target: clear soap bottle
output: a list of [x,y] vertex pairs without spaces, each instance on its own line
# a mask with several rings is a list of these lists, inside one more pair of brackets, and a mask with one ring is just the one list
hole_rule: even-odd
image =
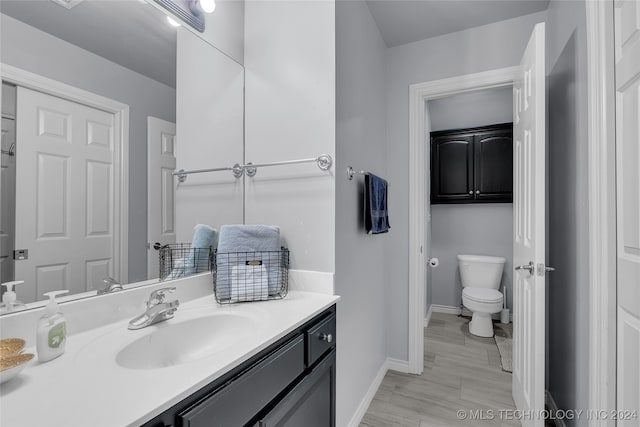
[[23,284],[25,281],[12,281],[10,282],[2,283],[2,286],[5,286],[7,290],[2,297],[2,302],[0,305],[0,314],[4,314],[25,309],[26,308],[25,304],[17,299],[16,292],[13,290],[15,285]]
[[66,341],[66,320],[62,313],[59,311],[59,307],[54,298],[58,295],[63,294],[68,292],[68,290],[61,290],[44,293],[44,295],[49,297],[49,302],[45,308],[45,313],[39,320],[36,333],[36,348],[39,362],[45,362],[56,358],[64,353]]

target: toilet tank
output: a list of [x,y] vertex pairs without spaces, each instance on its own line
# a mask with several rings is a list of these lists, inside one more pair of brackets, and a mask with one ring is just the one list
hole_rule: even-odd
[[470,287],[499,289],[503,270],[506,259],[502,257],[471,255],[457,255],[462,285],[464,287]]

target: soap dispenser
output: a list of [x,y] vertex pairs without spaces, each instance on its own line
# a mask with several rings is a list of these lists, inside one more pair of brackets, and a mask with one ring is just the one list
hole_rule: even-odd
[[49,297],[49,302],[45,308],[45,313],[39,320],[36,333],[36,348],[39,362],[45,362],[58,357],[64,353],[66,341],[66,320],[63,315],[59,310],[59,306],[55,300],[55,296],[70,292],[67,290],[46,292],[44,295]]
[[13,290],[15,285],[23,284],[25,281],[12,281],[10,282],[2,283],[2,286],[5,286],[7,290],[2,297],[2,302],[0,305],[0,314],[4,314],[10,312],[22,310],[26,308],[25,304],[17,299],[15,290]]

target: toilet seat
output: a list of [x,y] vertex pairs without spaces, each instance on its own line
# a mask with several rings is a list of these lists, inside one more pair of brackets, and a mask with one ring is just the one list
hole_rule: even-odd
[[503,298],[503,294],[496,289],[482,288],[471,288],[467,287],[463,289],[463,296],[472,301],[480,303],[501,303]]

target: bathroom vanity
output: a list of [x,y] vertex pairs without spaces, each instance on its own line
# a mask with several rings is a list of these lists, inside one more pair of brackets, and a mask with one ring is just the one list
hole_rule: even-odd
[[335,305],[315,317],[268,348],[228,373],[220,377],[144,425],[146,427],[183,426],[195,427],[214,426],[288,426],[327,427],[335,425],[335,336],[336,324]]
[[[195,287],[211,285],[206,275],[172,282],[178,289],[171,296],[181,300],[174,318],[137,330],[126,329],[132,314],[142,309],[151,288],[122,291],[106,297],[100,303],[93,298],[60,306],[67,316],[71,331],[65,353],[55,360],[45,363],[32,362],[19,376],[0,387],[0,424],[15,427],[40,425],[53,426],[242,426],[335,426],[335,408],[336,303],[340,297],[321,293],[292,290],[285,299],[251,303],[218,305],[211,294],[188,300],[187,295]],[[92,308],[85,304],[109,305],[109,299],[120,302],[125,298],[140,300],[140,304],[130,307],[121,304],[122,319],[77,332],[72,327],[100,312],[99,306]],[[3,319],[3,334],[21,329],[12,326],[12,316]],[[24,314],[19,324],[32,323],[37,314],[33,310]],[[19,333],[29,340],[28,332]]]

